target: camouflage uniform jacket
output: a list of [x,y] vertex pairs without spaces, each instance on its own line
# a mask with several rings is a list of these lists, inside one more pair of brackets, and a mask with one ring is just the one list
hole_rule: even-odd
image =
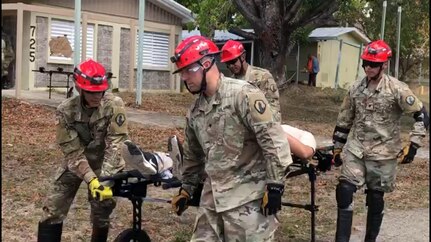
[[[423,104],[412,92],[406,84],[394,78],[384,74],[375,91],[371,92],[366,88],[367,82],[366,78],[353,84],[343,102],[337,121],[336,126],[347,129],[351,129],[346,144],[346,149],[359,158],[363,158],[367,160],[378,160],[395,159],[401,148],[400,129],[400,118],[403,113],[412,113],[420,110]],[[420,145],[424,136],[426,131],[423,122],[416,122],[410,135],[410,140]],[[335,148],[342,148],[343,144],[335,141]]]
[[[208,101],[204,95],[200,95],[192,106],[187,115],[186,122],[183,163],[182,175],[183,189],[192,194],[201,180],[204,170],[207,176],[201,202],[201,207],[208,207],[220,212],[241,206],[246,203],[263,197],[265,184],[269,182],[283,183],[286,167],[292,163],[289,146],[279,122],[274,121],[266,99],[260,90],[246,82],[240,80],[224,77],[222,74],[218,81],[218,88],[216,92]],[[205,201],[212,203],[214,207],[207,205]],[[205,197],[207,193],[212,198]]]
[[100,106],[92,113],[91,117],[84,112],[81,103],[81,96],[76,96],[72,97],[62,102],[58,107],[56,113],[57,141],[64,155],[63,168],[71,171],[88,183],[95,175],[94,170],[102,169],[102,175],[108,175],[113,174],[124,168],[125,164],[124,160],[120,157],[119,146],[122,142],[128,138],[127,123],[125,113],[124,103],[121,98],[115,96],[111,93],[106,93],[102,99]]
[[1,47],[2,51],[2,73],[1,75],[3,76],[8,74],[8,70],[10,63],[14,60],[15,56],[15,54],[9,39],[2,31],[2,43]]
[[246,72],[244,76],[235,77],[235,78],[245,80],[251,84],[259,88],[264,94],[270,105],[276,121],[281,122],[281,116],[279,98],[279,92],[275,81],[272,75],[268,70],[250,65],[249,64]]

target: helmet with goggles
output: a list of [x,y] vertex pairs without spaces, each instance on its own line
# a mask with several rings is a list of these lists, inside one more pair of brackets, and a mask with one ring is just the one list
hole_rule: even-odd
[[213,42],[202,36],[196,36],[192,36],[185,39],[179,44],[175,50],[174,56],[169,59],[176,64],[177,69],[172,73],[174,74],[179,72],[185,68],[201,60],[203,57],[220,53],[219,49]]
[[81,89],[90,92],[101,92],[106,91],[109,87],[108,81],[105,68],[99,63],[91,59],[88,59],[75,67],[73,77],[74,77],[75,85]]
[[392,52],[388,44],[386,43],[382,40],[375,40],[377,41],[370,42],[365,48],[361,56],[361,59],[365,61],[382,63],[387,61],[391,58],[392,54]]
[[223,63],[228,62],[237,58],[242,55],[245,51],[244,47],[241,42],[236,41],[232,40],[228,40],[222,48],[221,57],[221,62]]

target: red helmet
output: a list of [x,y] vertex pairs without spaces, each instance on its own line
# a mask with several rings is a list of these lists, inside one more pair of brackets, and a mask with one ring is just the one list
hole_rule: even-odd
[[240,42],[232,40],[228,40],[222,48],[221,59],[221,61],[222,63],[227,62],[236,58],[237,58],[245,52],[245,50],[243,46]]
[[74,70],[74,74],[73,74],[76,86],[83,90],[90,92],[101,92],[106,91],[109,87],[105,69],[101,64],[91,59],[88,59],[77,66]]
[[382,40],[377,40],[372,42],[371,42],[365,47],[364,51],[361,56],[361,59],[372,62],[384,62],[388,61],[391,57],[392,56],[392,52],[388,44],[386,43]]
[[220,52],[216,44],[206,38],[202,36],[195,36],[191,36],[185,39],[176,47],[174,56],[169,59],[176,64],[177,70],[172,73],[174,74],[180,72],[181,70],[190,65],[199,61],[204,57],[208,55],[212,55],[217,54]]

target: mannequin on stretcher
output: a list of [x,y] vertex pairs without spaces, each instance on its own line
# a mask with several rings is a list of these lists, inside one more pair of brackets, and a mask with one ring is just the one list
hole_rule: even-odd
[[[162,152],[147,152],[129,140],[125,141],[121,149],[122,156],[128,165],[137,170],[144,176],[150,176],[158,174],[162,177],[169,179],[175,176],[181,180],[181,176],[180,172],[182,160],[182,148],[181,144],[176,136],[171,136],[168,141],[168,153]],[[296,160],[300,160],[303,162],[311,159],[316,152],[316,141],[314,137],[310,132],[293,127],[289,125],[281,125],[285,133],[289,143],[291,151]]]

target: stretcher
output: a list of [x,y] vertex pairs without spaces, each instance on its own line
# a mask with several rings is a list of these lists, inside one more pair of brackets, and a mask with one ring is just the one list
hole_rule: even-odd
[[[127,198],[132,202],[133,210],[132,216],[133,216],[132,228],[129,228],[123,231],[115,238],[114,242],[127,242],[131,241],[142,242],[147,242],[152,241],[142,226],[142,205],[144,201],[151,202],[168,203],[172,202],[168,199],[154,198],[147,197],[147,189],[149,185],[160,186],[164,189],[177,188],[181,186],[181,181],[174,177],[168,179],[164,179],[157,175],[146,177],[136,170],[131,170],[118,173],[112,176],[99,178],[100,181],[109,183],[113,192],[113,196]],[[305,174],[307,175],[310,183],[310,204],[301,204],[282,201],[282,206],[304,209],[311,212],[311,241],[315,242],[316,213],[318,210],[318,205],[315,204],[315,182],[320,172],[324,172],[331,169],[332,151],[333,145],[319,146],[312,158],[312,161],[302,160],[293,156],[294,162],[286,172],[286,179]],[[200,196],[204,184],[200,184],[188,205],[191,206],[199,206]]]

